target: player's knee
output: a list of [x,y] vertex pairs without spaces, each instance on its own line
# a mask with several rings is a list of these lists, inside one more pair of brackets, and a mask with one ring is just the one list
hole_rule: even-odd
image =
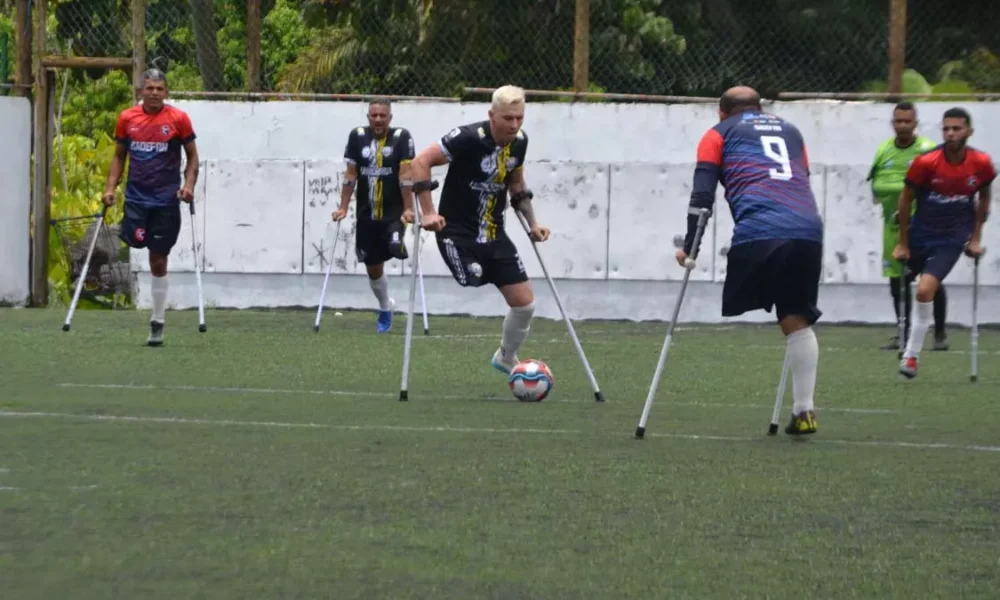
[[533,311],[534,301],[534,297],[532,288],[529,281],[518,283],[501,287],[500,290],[504,297],[509,307],[514,308],[531,306]]
[[162,277],[167,275],[168,260],[167,256],[150,252],[149,257],[149,264],[152,275],[158,277]]
[[366,269],[369,279],[375,280],[379,279],[383,276],[384,272],[384,263],[379,263],[375,264],[366,265]]
[[779,322],[782,333],[786,336],[811,326],[810,320],[804,316],[800,315],[785,315]]

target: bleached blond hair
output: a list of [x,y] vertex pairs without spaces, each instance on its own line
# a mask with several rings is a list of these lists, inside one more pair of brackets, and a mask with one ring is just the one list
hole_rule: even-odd
[[492,97],[492,103],[491,108],[498,109],[513,105],[525,103],[525,94],[523,89],[519,87],[511,85],[506,85],[494,90]]

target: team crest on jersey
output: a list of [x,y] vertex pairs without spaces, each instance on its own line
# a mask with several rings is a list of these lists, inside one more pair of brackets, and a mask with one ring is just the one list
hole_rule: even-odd
[[163,125],[160,130],[163,136],[169,135],[170,131],[170,127],[167,125]]
[[516,167],[518,163],[518,159],[515,157],[511,157],[513,158],[509,158],[506,162],[506,166],[508,170],[512,170]]
[[366,159],[370,158],[372,154],[372,150],[369,146],[365,146],[361,151],[361,153],[362,157]]
[[970,187],[975,187],[977,183],[977,178],[974,176],[970,176],[968,180],[967,185]]
[[382,155],[385,157],[389,157],[391,156],[393,152],[391,147],[387,146],[382,148]]
[[136,241],[140,242],[144,241],[146,231],[142,228],[136,228],[134,234]]
[[461,132],[461,129],[456,127],[448,133],[446,137],[450,139],[451,139],[455,138],[459,136]]
[[481,265],[476,262],[474,262],[467,265],[467,270],[471,276],[478,278],[482,276],[483,272]]

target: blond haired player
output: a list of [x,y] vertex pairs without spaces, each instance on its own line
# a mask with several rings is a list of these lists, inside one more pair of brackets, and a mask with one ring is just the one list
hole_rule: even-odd
[[[421,227],[435,232],[439,249],[455,280],[463,287],[477,287],[491,283],[498,288],[509,308],[503,323],[501,344],[492,357],[491,366],[507,374],[518,362],[517,351],[527,337],[534,312],[534,297],[532,287],[516,248],[505,232],[505,214],[510,194],[510,205],[523,214],[529,226],[531,238],[538,242],[547,240],[551,231],[537,222],[532,205],[532,195],[525,183],[523,169],[529,137],[521,128],[524,120],[526,100],[522,88],[507,85],[494,91],[487,120],[457,127],[417,155],[411,164],[412,192],[418,193],[421,213]],[[431,195],[431,167],[449,164],[440,200],[440,211],[435,210]],[[414,219],[412,193],[404,192],[404,222],[412,223]]]

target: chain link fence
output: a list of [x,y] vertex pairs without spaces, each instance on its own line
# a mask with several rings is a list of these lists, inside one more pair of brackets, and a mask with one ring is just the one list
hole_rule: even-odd
[[[466,87],[494,87],[511,81],[529,89],[570,90],[574,83],[575,0],[145,0],[147,63],[168,72],[173,91],[244,91],[461,97]],[[589,91],[686,96],[715,96],[731,84],[752,84],[769,97],[783,91],[848,92],[884,91],[888,83],[888,0],[589,0]],[[960,6],[909,0],[906,91],[1000,91],[1000,15],[989,0],[969,0]],[[50,52],[83,56],[130,56],[132,0],[50,0]],[[250,58],[251,38],[260,38],[259,63]],[[259,6],[259,33],[250,15],[250,6]],[[11,13],[14,0],[0,0],[4,16]],[[0,18],[0,37],[8,19]]]

